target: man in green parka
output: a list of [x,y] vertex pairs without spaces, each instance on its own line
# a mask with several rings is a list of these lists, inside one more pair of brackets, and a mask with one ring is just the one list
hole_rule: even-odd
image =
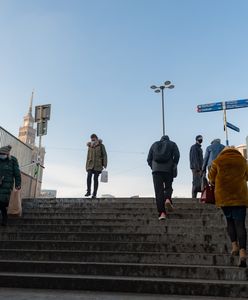
[[8,219],[7,212],[7,208],[9,204],[10,196],[15,184],[15,188],[19,190],[21,189],[21,175],[18,162],[16,158],[15,157],[10,155],[10,152],[12,147],[10,146],[7,146],[0,148],[0,208],[2,215],[2,226],[6,226],[7,224]]
[[87,144],[88,148],[88,152],[86,164],[86,169],[88,173],[87,180],[87,192],[85,196],[88,197],[91,195],[91,191],[92,177],[94,174],[94,188],[92,196],[93,200],[97,196],[98,184],[98,180],[99,176],[104,168],[107,168],[107,153],[105,147],[102,142],[102,140],[98,139],[97,135],[92,133],[91,137],[91,141]]

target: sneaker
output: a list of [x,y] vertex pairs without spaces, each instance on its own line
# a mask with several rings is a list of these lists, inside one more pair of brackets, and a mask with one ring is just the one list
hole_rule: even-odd
[[239,256],[240,249],[238,243],[236,242],[232,242],[232,247],[231,256]]
[[244,249],[240,249],[240,256],[239,260],[238,267],[242,268],[246,268],[247,266],[247,261],[246,263],[247,257],[246,250]]
[[159,220],[165,220],[166,218],[166,213],[162,212],[159,217]]
[[85,194],[85,197],[89,197],[91,194],[92,193],[88,192]]
[[170,212],[171,212],[175,209],[174,208],[170,199],[166,199],[165,204],[166,209]]
[[243,257],[239,259],[238,267],[243,268],[247,268],[247,265],[246,258]]

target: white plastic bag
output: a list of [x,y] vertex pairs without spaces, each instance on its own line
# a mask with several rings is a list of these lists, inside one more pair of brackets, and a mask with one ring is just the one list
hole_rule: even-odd
[[107,170],[103,170],[101,174],[101,182],[106,183],[108,182],[108,171]]

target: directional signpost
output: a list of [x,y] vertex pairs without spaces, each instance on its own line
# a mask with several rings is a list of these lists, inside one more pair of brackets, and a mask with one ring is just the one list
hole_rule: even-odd
[[228,124],[226,124],[228,128],[229,128],[237,132],[240,132],[240,128],[239,128],[232,124],[228,122],[226,123]]
[[37,135],[39,138],[39,145],[37,161],[37,171],[36,178],[35,197],[36,197],[38,182],[38,178],[40,173],[40,169],[41,167],[44,168],[41,164],[41,148],[42,142],[41,144],[42,138],[42,136],[47,135],[47,130],[48,120],[50,120],[51,110],[51,105],[49,104],[45,105],[40,105],[35,107],[35,121],[37,124]]
[[240,99],[242,100],[230,101],[225,102],[226,104],[226,109],[228,110],[232,109],[236,109],[248,107],[248,99]]
[[211,112],[218,111],[222,111],[223,109],[224,115],[224,130],[226,133],[226,144],[228,147],[229,143],[228,136],[228,132],[227,128],[229,128],[235,131],[240,132],[239,128],[232,124],[227,122],[227,118],[226,113],[227,110],[243,108],[248,107],[248,99],[239,99],[241,100],[228,101],[211,103],[207,104],[199,105],[197,107],[197,112],[200,113]]
[[206,112],[220,111],[223,110],[223,102],[216,102],[218,103],[214,103],[199,105],[197,107],[197,112],[201,113]]

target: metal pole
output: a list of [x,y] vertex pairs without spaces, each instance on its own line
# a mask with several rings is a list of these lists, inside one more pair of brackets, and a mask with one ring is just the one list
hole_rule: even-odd
[[227,124],[227,119],[226,106],[226,102],[223,102],[224,119],[224,128],[226,136],[226,146],[229,146],[228,129]]
[[40,161],[41,157],[41,147],[42,137],[40,134],[39,139],[39,143],[38,154],[37,161],[38,159],[37,168],[38,168],[37,173],[36,180],[35,193],[35,197],[33,198],[36,198],[38,185],[38,181],[40,173],[40,169],[41,163]]
[[165,111],[164,96],[164,87],[161,87],[162,93],[162,115],[163,129],[163,137],[165,134]]

